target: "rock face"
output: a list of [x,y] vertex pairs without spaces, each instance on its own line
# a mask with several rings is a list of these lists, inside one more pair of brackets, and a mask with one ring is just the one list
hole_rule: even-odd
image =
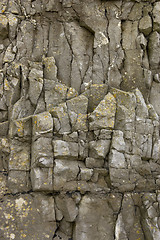
[[28,0],[24,1],[14,0],[1,0],[0,5],[0,201],[0,240],[60,240],[160,240],[160,140],[159,135],[160,95],[160,1],[152,0],[148,1],[128,0],[113,1],[109,0]]

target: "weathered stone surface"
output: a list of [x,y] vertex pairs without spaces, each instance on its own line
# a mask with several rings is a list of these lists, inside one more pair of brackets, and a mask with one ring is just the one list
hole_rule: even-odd
[[55,81],[55,82],[51,80],[46,79],[45,82],[44,87],[45,85],[45,100],[46,106],[48,111],[52,110],[52,108],[53,108],[59,104],[65,102],[67,98],[67,95],[68,89],[66,85],[59,83]]
[[44,70],[44,78],[47,79],[54,80],[57,76],[57,68],[55,64],[55,60],[53,56],[51,57],[47,57],[43,58]]
[[139,28],[140,32],[144,33],[144,35],[149,35],[151,33],[152,29],[152,20],[150,16],[148,15],[144,16],[140,21],[139,24]]
[[86,163],[86,167],[91,168],[96,168],[103,167],[104,163],[104,159],[98,159],[92,158],[88,157],[90,158],[86,158],[85,165]]
[[31,179],[32,187],[34,191],[53,191],[53,172],[52,168],[32,168],[31,171]]
[[[43,72],[42,70],[34,69],[35,68],[31,69],[31,70],[29,74],[29,98],[32,104],[36,105],[42,91],[43,85]],[[34,87],[34,93],[32,90]]]
[[78,158],[78,144],[76,143],[68,142],[70,143],[60,140],[53,140],[54,156],[54,157],[59,158],[66,158],[71,159]]
[[30,116],[28,117],[15,120],[10,123],[10,127],[9,134],[11,138],[17,137],[21,138],[30,139],[32,134],[32,119]]
[[[76,222],[76,226],[74,230],[73,238],[76,240],[81,239],[83,235],[83,239],[96,239],[94,240],[103,239],[110,240],[114,239],[114,235],[113,231],[114,227],[113,220],[113,212],[111,208],[109,206],[105,198],[103,197],[99,198],[92,196],[84,196],[81,201],[79,210],[79,214],[77,219]],[[106,216],[107,213],[107,218]]]
[[95,239],[116,240],[160,240],[160,220],[159,216],[160,194],[160,142],[159,138],[160,60],[160,0],[123,0],[119,1],[85,0],[28,0],[24,1],[16,0],[0,0],[0,189],[0,239],[5,240],[32,240],[60,239],[67,240],[91,240]]
[[160,84],[155,82],[153,82],[151,90],[150,99],[151,104],[153,105],[156,111],[156,114],[157,112],[159,116],[160,115],[159,104],[159,96],[160,98],[159,94]]
[[[54,190],[58,190],[57,191],[65,189],[65,183],[66,185],[69,182],[73,183],[72,182],[77,180],[77,176],[79,172],[79,170],[78,163],[76,161],[66,160],[61,160],[57,159],[56,161],[55,159],[54,174]],[[76,186],[77,185],[73,184],[73,189],[70,190],[75,190]]]
[[21,170],[28,171],[30,168],[30,145],[26,142],[22,142],[15,139],[11,141],[11,148],[8,166],[9,170]]
[[100,140],[96,141],[91,141],[89,144],[89,155],[90,157],[101,158],[105,158],[109,151],[110,147],[110,140]]
[[115,150],[112,150],[109,157],[109,166],[115,168],[121,169],[122,168],[126,168],[127,164],[126,163],[125,158],[123,154],[124,153],[121,153]]
[[75,202],[71,197],[63,196],[58,196],[54,199],[56,200],[56,204],[57,208],[61,211],[64,217],[67,222],[71,222],[75,221],[76,218],[78,214],[78,209]]
[[153,28],[154,30],[159,32],[160,20],[159,14],[158,14],[160,7],[160,3],[158,2],[157,1],[154,5],[153,12]]
[[[50,199],[46,199],[42,197],[39,200],[37,195],[31,196],[29,194],[25,194],[22,196],[15,196],[5,197],[3,204],[2,203],[0,207],[1,215],[1,229],[5,229],[7,223],[8,229],[7,231],[1,232],[1,238],[4,239],[18,239],[16,240],[31,238],[35,240],[46,239],[52,238],[56,229],[56,224],[54,220],[48,219],[47,212],[45,212],[43,208],[45,200],[49,203]],[[55,206],[51,203],[50,206],[52,208]]]
[[109,93],[105,96],[104,100],[102,100],[93,112],[89,116],[89,126],[90,130],[95,130],[105,128],[112,129],[114,128],[115,118],[116,107],[116,103],[115,99],[112,94]]
[[31,157],[32,155],[31,162],[31,167],[53,167],[53,153],[52,144],[52,140],[51,138],[47,138],[41,137],[42,138],[38,138],[34,143],[33,141],[32,148]]
[[67,106],[65,102],[64,104],[60,104],[58,107],[54,107],[51,111],[51,115],[53,116],[54,124],[54,131],[59,133],[60,134],[69,133],[71,132],[71,128],[69,119],[69,115],[67,111]]
[[8,20],[6,16],[1,14],[0,17],[0,34],[2,39],[5,39],[7,37],[8,33]]
[[32,120],[33,130],[32,132],[33,136],[38,137],[42,135],[45,136],[47,136],[48,133],[52,133],[53,129],[53,120],[50,113],[49,112],[46,112],[33,116]]
[[17,170],[11,170],[9,173],[8,177],[8,181],[7,183],[8,187],[11,192],[11,193],[15,194],[21,192],[27,192],[31,190],[31,184],[29,176],[29,172]]

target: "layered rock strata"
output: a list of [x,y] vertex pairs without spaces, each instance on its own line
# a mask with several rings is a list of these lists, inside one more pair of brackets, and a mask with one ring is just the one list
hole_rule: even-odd
[[48,239],[83,240],[160,240],[160,172],[159,109],[160,89],[159,73],[160,69],[160,16],[160,1],[152,1],[53,0],[26,0],[2,0],[0,4],[0,187],[0,239],[5,240],[44,240]]

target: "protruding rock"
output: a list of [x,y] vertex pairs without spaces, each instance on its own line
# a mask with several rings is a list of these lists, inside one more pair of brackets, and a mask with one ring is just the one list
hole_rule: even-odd
[[144,16],[140,21],[139,24],[139,28],[140,32],[144,33],[145,36],[147,36],[151,33],[152,29],[152,20],[150,16],[148,15]]
[[31,171],[31,177],[32,189],[35,191],[46,191],[48,192],[53,191],[53,172],[52,168],[33,168]]
[[59,158],[66,158],[71,159],[78,158],[78,143],[71,142],[67,142],[60,140],[53,140],[54,157]]
[[8,35],[8,18],[4,15],[1,14],[0,17],[0,35],[2,39],[5,39]]
[[53,80],[57,77],[57,66],[56,66],[54,57],[45,57],[43,58],[44,70],[44,78],[48,79]]
[[105,128],[112,129],[114,128],[115,119],[116,107],[116,101],[114,97],[111,93],[108,93],[104,98],[99,104],[96,108],[89,116],[89,126],[90,130],[105,129]]

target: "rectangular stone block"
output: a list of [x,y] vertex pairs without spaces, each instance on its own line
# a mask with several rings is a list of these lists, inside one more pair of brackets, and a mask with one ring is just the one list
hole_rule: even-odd
[[98,158],[105,158],[109,151],[110,147],[110,140],[99,140],[97,141],[93,141],[89,142],[89,157]]
[[13,171],[9,171],[8,180],[8,187],[11,192],[11,193],[15,194],[16,193],[27,192],[31,190],[31,184],[29,176],[29,172],[23,171],[11,170]]
[[99,168],[103,167],[104,163],[104,159],[97,159],[89,157],[88,158],[87,157],[85,161],[86,167],[91,168]]
[[32,154],[31,163],[31,167],[53,167],[53,153],[52,144],[52,140],[51,138],[41,137],[36,140],[36,141],[32,143],[32,151],[31,149]]
[[51,168],[35,168],[31,169],[31,179],[32,187],[33,191],[46,191],[48,192],[53,191],[53,169]]
[[26,171],[30,170],[30,144],[26,142],[22,142],[18,140],[14,139],[13,139],[11,143],[11,147],[9,161],[9,170],[21,170]]
[[77,161],[73,161],[63,160],[57,159],[56,161],[55,159],[54,176],[54,190],[58,191],[63,190],[65,184],[69,182],[69,183],[77,180],[77,176],[79,172],[79,168],[78,163]]
[[53,120],[51,114],[48,112],[44,112],[39,114],[38,114],[34,116],[33,115],[32,123],[33,127],[32,132],[34,138],[38,137],[42,135],[52,136],[53,128]]
[[54,157],[56,158],[60,158],[77,159],[78,157],[78,143],[62,141],[63,140],[53,140]]
[[31,123],[32,125],[32,120],[30,116],[28,117],[19,119],[12,121],[11,120],[9,131],[9,136],[12,138],[16,137],[23,138],[30,138],[32,133],[32,128]]

